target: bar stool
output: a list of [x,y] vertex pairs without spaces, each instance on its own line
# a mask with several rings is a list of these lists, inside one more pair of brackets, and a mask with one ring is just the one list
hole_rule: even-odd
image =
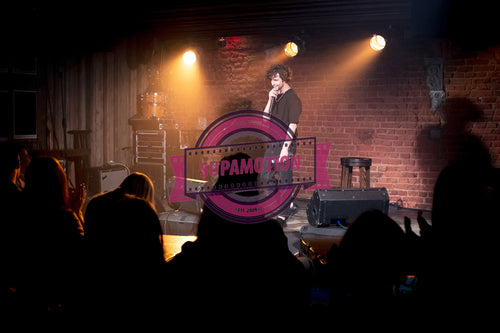
[[369,158],[353,157],[342,157],[341,160],[342,169],[341,180],[341,188],[344,189],[353,188],[352,179],[353,166],[359,167],[360,188],[364,189],[366,188],[370,188],[370,167],[373,160]]
[[73,136],[73,148],[65,152],[66,156],[68,160],[74,163],[75,173],[75,177],[76,185],[82,184],[87,182],[87,171],[90,166],[90,136],[91,130],[71,130],[67,132]]

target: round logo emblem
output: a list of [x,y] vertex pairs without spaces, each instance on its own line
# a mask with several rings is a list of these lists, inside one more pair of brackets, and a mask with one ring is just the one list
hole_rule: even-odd
[[[199,170],[198,179],[207,180],[211,177],[219,179],[215,185],[206,185],[196,189],[186,188],[186,195],[192,194],[200,195],[206,206],[223,218],[240,223],[255,223],[269,220],[290,206],[303,184],[316,181],[310,177],[306,179],[293,177],[286,179],[273,178],[268,180],[264,175],[274,171],[291,171],[300,169],[300,154],[279,157],[283,145],[289,146],[289,152],[293,146],[300,146],[315,145],[315,143],[297,139],[285,123],[275,117],[260,111],[250,110],[243,110],[224,115],[209,125],[197,140],[196,147],[185,150],[186,166],[190,164],[190,169]],[[232,160],[226,157],[233,156]],[[220,181],[225,178],[225,182]]]

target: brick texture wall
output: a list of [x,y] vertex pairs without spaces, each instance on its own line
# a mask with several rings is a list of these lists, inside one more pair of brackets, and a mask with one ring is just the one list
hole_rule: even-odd
[[[306,53],[285,62],[293,69],[294,75],[291,85],[301,98],[304,107],[299,126],[299,137],[316,137],[318,142],[331,142],[331,146],[327,167],[331,186],[340,187],[340,157],[355,156],[372,158],[371,187],[387,187],[391,202],[410,208],[431,209],[433,188],[439,172],[448,162],[442,148],[441,126],[444,122],[444,115],[431,111],[425,58],[438,56],[444,59],[444,88],[447,98],[465,98],[484,112],[482,118],[467,125],[466,131],[479,137],[491,153],[495,167],[500,167],[500,115],[498,111],[500,94],[500,46],[475,52],[464,52],[448,43],[410,40],[395,41],[379,54],[369,54],[367,40],[331,45],[331,38],[317,37],[308,41]],[[279,60],[273,58],[273,46],[251,37],[230,37],[225,48],[209,48],[200,60],[200,67],[203,71],[203,83],[209,97],[204,104],[205,116],[208,122],[240,105],[262,110],[265,105],[270,85],[264,76],[269,65]],[[304,175],[310,171],[312,156],[303,156]],[[313,190],[302,190],[298,197],[310,198]]]

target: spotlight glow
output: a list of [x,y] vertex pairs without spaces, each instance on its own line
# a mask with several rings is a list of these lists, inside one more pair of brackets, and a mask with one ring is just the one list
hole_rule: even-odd
[[298,54],[299,50],[299,48],[297,44],[293,42],[288,42],[285,46],[284,50],[285,54],[289,57],[294,57]]
[[370,46],[373,50],[378,51],[380,51],[385,48],[386,44],[386,42],[385,38],[380,35],[374,35],[370,40]]
[[197,58],[195,53],[192,51],[188,51],[184,53],[183,58],[184,63],[189,64],[187,65],[192,65],[196,62]]

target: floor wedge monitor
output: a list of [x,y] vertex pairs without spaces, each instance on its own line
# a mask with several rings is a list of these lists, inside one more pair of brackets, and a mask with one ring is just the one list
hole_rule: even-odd
[[354,188],[348,189],[332,188],[326,189],[315,190],[307,206],[307,217],[310,225],[318,227],[326,227],[334,225],[342,226],[346,226],[352,223],[362,212],[372,209],[376,209],[381,211],[387,215],[389,207],[389,197],[386,188],[372,188],[364,189]]

